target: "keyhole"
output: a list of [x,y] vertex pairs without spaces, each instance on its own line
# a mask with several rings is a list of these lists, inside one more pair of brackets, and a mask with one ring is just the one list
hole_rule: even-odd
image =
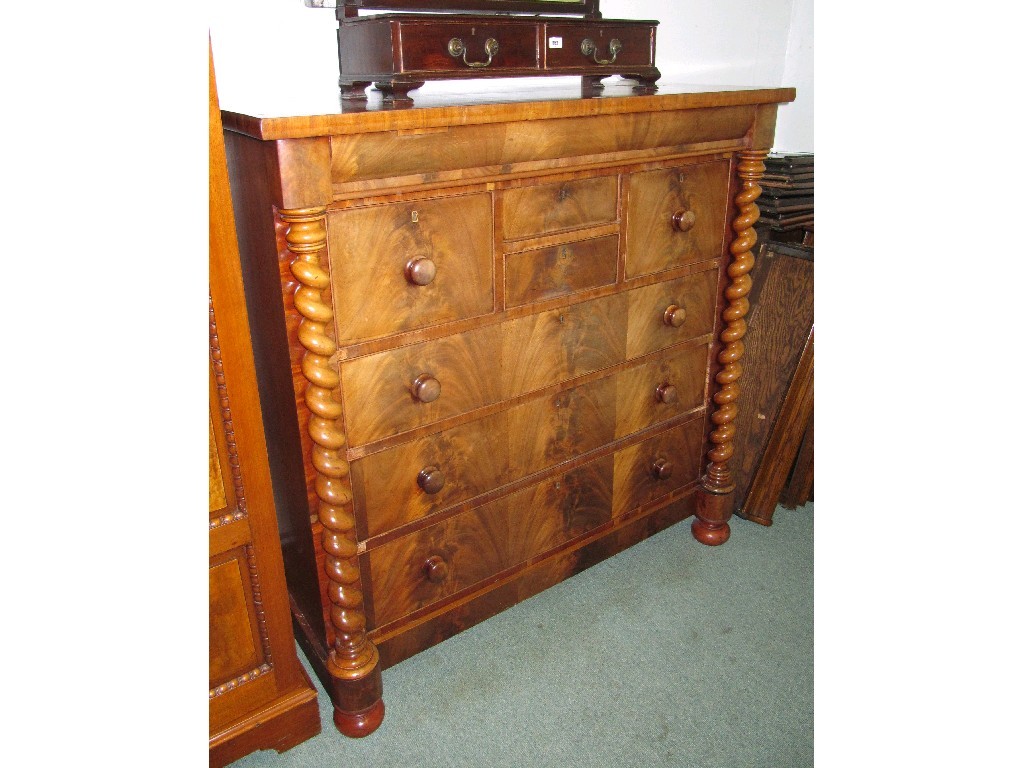
[[413,223],[418,223],[419,221],[419,216],[418,211],[414,210],[413,210],[411,214],[411,219]]

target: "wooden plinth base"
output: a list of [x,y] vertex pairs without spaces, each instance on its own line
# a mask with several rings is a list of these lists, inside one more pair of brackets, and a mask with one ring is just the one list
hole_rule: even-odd
[[333,716],[334,724],[343,735],[353,738],[362,738],[372,733],[381,725],[385,713],[384,700],[379,700],[368,709],[358,712],[346,712],[335,707]]
[[691,533],[697,541],[709,546],[716,546],[725,543],[729,538],[731,533],[728,521],[731,517],[732,502],[733,494],[731,489],[725,493],[713,493],[701,488],[697,495],[697,507],[694,519],[691,525]]

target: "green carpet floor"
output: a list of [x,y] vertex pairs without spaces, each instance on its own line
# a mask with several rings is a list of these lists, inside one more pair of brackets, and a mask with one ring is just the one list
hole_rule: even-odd
[[658,766],[697,768],[798,768],[813,765],[813,503],[793,511],[778,508],[771,528],[734,518],[730,542],[720,547],[708,548],[692,540],[687,520],[529,600],[383,673],[386,720],[374,734],[358,741],[342,737],[333,726],[330,703],[318,682],[323,733],[283,754],[257,752],[234,763],[237,768],[319,766],[429,768],[651,768]]

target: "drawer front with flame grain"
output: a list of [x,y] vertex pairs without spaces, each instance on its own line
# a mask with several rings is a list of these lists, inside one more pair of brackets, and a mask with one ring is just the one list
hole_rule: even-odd
[[729,164],[726,160],[632,174],[628,178],[628,212],[626,230],[626,277],[630,278],[661,271],[698,261],[719,258],[723,252],[729,184]]
[[493,277],[491,196],[487,193],[428,200],[413,201],[335,211],[328,216],[329,248],[338,341],[347,343],[486,314],[493,310]]
[[504,400],[514,398],[663,349],[712,330],[716,272],[709,271],[679,279],[518,318],[460,334],[370,355],[342,363],[341,370],[347,424],[351,444],[356,446],[395,435]]
[[653,501],[685,485],[698,479],[703,436],[704,418],[697,418],[638,444],[616,452],[614,464],[613,514],[617,516],[624,514],[647,502]]
[[379,627],[472,586],[586,533],[609,520],[611,515],[612,457],[608,456],[560,475],[386,544],[367,553],[375,611],[375,625]]

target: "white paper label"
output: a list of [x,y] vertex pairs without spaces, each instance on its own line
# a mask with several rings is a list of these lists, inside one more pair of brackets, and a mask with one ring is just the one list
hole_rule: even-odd
[[548,46],[552,49],[562,49],[562,37],[549,37]]

